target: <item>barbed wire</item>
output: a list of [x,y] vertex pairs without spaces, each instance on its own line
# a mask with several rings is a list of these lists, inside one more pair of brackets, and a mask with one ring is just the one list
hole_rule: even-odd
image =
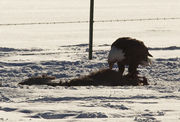
[[[64,24],[79,23],[89,23],[89,21],[55,21],[53,22],[38,22],[22,23],[12,23],[4,24],[0,24],[0,26],[11,26],[26,25],[43,25],[48,24],[46,25],[51,24]],[[175,17],[173,18],[152,18],[136,19],[125,19],[109,20],[94,20],[95,23],[111,22],[121,22],[136,21],[151,21],[155,20],[153,21],[158,20],[176,20],[180,19],[180,17]]]

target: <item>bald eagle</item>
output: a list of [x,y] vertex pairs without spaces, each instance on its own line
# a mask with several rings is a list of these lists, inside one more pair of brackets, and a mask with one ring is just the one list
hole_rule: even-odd
[[151,57],[153,56],[148,52],[148,48],[146,47],[142,41],[134,39],[130,37],[121,37],[123,38],[118,38],[113,44],[112,42],[110,53],[109,51],[108,60],[109,68],[112,69],[114,64],[117,63],[119,70],[119,71],[122,77],[126,64],[128,67],[128,76],[133,77],[137,77],[138,73],[137,69],[139,64],[140,65],[145,66],[150,64],[151,61],[150,60],[148,57],[148,56]]

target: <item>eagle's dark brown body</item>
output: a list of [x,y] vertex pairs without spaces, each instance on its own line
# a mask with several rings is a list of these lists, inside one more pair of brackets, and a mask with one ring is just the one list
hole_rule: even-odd
[[148,48],[145,46],[143,42],[135,39],[133,39],[129,37],[124,37],[116,40],[111,46],[111,48],[108,59],[109,67],[111,70],[115,62],[116,63],[118,64],[119,71],[121,74],[122,75],[124,71],[125,67],[125,65],[129,65],[128,70],[130,76],[137,76],[138,72],[137,71],[138,65],[145,65],[149,64],[149,61],[148,56],[152,57],[152,55],[148,52]]

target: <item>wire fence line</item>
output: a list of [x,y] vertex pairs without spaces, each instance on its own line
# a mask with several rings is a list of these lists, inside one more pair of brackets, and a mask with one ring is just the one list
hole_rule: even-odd
[[[53,22],[37,22],[21,23],[11,23],[5,24],[7,23],[3,24],[0,24],[0,26],[11,26],[26,25],[43,25],[48,24],[46,25],[51,24],[64,24],[79,23],[89,23],[89,21],[55,21]],[[150,18],[134,19],[125,19],[109,20],[94,20],[95,23],[115,22],[121,22],[136,21],[151,21],[166,20],[180,20],[180,17],[176,17],[172,18]]]

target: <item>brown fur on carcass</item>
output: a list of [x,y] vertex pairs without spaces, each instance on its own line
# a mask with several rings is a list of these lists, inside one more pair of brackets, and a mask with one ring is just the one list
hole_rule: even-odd
[[34,76],[27,79],[19,83],[19,85],[51,85],[51,87],[53,83],[50,81],[57,79],[53,76],[49,76],[45,74],[41,75],[43,76]]
[[88,85],[97,86],[128,86],[135,86],[144,85],[148,85],[147,79],[144,77],[140,77],[132,78],[127,75],[122,77],[118,77],[120,76],[120,73],[114,70],[108,69],[104,69],[97,71],[85,76],[81,76],[83,77],[73,79],[68,82],[61,82],[61,85],[64,86],[90,86]]
[[41,85],[58,86],[133,86],[144,85],[148,85],[147,79],[144,77],[140,77],[132,78],[128,76],[119,77],[119,75],[120,75],[118,71],[107,69],[101,69],[101,70],[93,72],[88,75],[80,76],[82,77],[72,79],[68,81],[62,81],[62,80],[58,83],[59,82],[54,82],[50,80],[56,79],[55,78],[51,76],[41,77],[41,76],[29,78],[24,81],[18,84],[23,85]]

